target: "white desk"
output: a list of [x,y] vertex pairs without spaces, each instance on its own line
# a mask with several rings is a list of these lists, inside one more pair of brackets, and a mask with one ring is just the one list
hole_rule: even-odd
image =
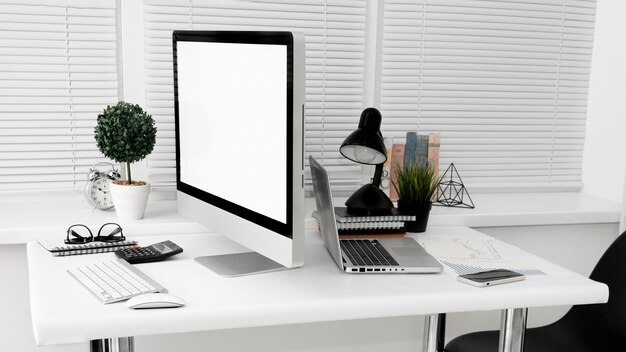
[[[513,317],[526,311],[519,308],[596,303],[605,303],[608,298],[608,286],[590,280],[574,273],[560,277],[538,276],[519,282],[487,288],[477,288],[457,282],[454,277],[446,273],[423,275],[351,275],[343,273],[336,267],[316,234],[308,234],[305,266],[298,269],[238,278],[221,278],[192,260],[197,256],[240,251],[239,246],[215,234],[139,237],[140,243],[145,245],[169,238],[184,248],[184,253],[163,262],[137,265],[140,269],[187,302],[184,308],[136,311],[128,309],[121,303],[102,305],[64,270],[71,267],[115,258],[113,253],[65,257],[53,257],[35,242],[29,242],[27,248],[33,328],[37,345],[48,345],[74,343],[109,338],[315,322],[414,315],[427,315],[430,326],[428,340],[432,343],[432,329],[438,313],[496,310],[514,313]],[[453,233],[460,236],[486,236],[465,227],[432,227],[427,233],[443,235]],[[514,332],[518,334],[525,328],[525,318],[521,326],[508,316]]]

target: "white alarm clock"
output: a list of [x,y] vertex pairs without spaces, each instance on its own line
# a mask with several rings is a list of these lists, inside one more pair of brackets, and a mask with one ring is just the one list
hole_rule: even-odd
[[[100,209],[109,209],[114,206],[110,191],[110,184],[112,180],[116,180],[120,178],[120,175],[112,163],[105,162],[95,163],[90,170],[89,178],[84,190],[86,199],[90,205]],[[100,171],[95,167],[102,164],[111,166],[107,172]]]

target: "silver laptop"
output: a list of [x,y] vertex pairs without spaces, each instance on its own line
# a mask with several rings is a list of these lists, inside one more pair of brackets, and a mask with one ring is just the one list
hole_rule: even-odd
[[322,239],[327,249],[339,268],[349,273],[437,273],[442,271],[442,265],[424,250],[413,238],[387,238],[339,239],[329,179],[326,170],[311,155],[309,158],[317,209],[320,216],[320,226]]

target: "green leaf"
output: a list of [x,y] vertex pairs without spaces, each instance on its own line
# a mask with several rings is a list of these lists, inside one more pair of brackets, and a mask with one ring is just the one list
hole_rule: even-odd
[[94,130],[94,136],[99,150],[107,157],[117,162],[130,163],[142,160],[153,151],[156,140],[156,128],[154,119],[148,114],[138,105],[120,101],[114,106],[107,106],[97,118],[97,124]]
[[427,161],[421,162],[413,162],[403,166],[396,165],[395,169],[397,176],[397,180],[393,185],[398,193],[399,199],[412,204],[424,204],[430,202],[437,188],[439,181],[436,171]]

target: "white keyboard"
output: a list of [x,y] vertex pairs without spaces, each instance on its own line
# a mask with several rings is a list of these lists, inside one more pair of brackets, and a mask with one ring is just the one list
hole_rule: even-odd
[[165,288],[156,282],[145,274],[122,259],[118,259],[100,263],[86,265],[66,270],[101,301],[105,304],[115,302],[126,300],[134,296],[145,293],[162,292],[168,292]]

